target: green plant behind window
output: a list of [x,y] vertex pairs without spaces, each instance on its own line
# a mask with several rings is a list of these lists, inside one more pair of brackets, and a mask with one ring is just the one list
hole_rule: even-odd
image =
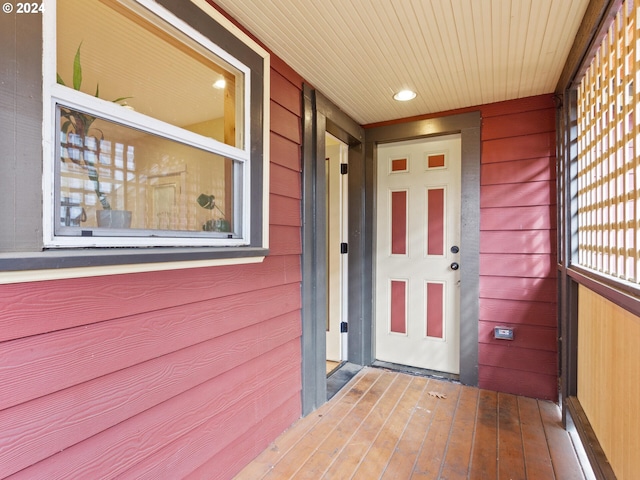
[[[86,171],[88,177],[92,182],[98,199],[105,210],[110,210],[111,206],[105,194],[101,189],[97,163],[100,157],[100,145],[104,135],[102,131],[92,126],[97,117],[64,107],[60,107],[62,124],[60,128],[64,136],[64,142],[68,148],[79,148],[81,154],[76,158],[72,157],[60,157],[63,162],[68,160],[81,167]],[[72,85],[74,90],[80,91],[82,82],[81,49],[81,42],[74,57]],[[86,138],[94,133],[96,139],[94,154],[88,154]],[[124,101],[130,97],[119,97],[112,102],[125,106]],[[68,139],[70,134],[75,134],[79,144],[75,144]],[[67,86],[58,72],[57,74],[57,83]],[[95,97],[99,99],[99,83],[96,87]]]

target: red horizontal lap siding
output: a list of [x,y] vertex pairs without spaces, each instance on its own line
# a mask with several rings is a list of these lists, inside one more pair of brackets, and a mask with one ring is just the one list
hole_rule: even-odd
[[271,130],[276,133],[285,138],[295,142],[299,142],[301,137],[301,125],[299,116],[282,106],[276,103],[272,99],[270,111],[271,117]]
[[526,136],[537,133],[546,133],[555,130],[555,107],[543,109],[512,113],[506,112],[500,116],[497,111],[495,116],[484,116],[482,128],[482,140],[486,140],[510,137]]
[[[294,281],[300,281],[300,268],[299,259],[292,259],[282,256],[271,255],[260,264],[169,271],[165,273],[157,272],[40,282],[24,284],[0,285],[0,341],[13,339],[100,322],[122,317],[215,299],[228,295],[266,288]],[[299,253],[300,247],[296,245],[295,250]],[[288,238],[293,236],[290,230]]]
[[270,191],[272,194],[290,198],[301,199],[301,177],[300,172],[275,164],[271,164],[270,187]]
[[480,260],[480,269],[483,275],[498,277],[502,276],[507,277],[532,278],[556,278],[556,267],[557,263],[554,256],[546,254],[526,254],[486,253],[481,255]]
[[480,226],[481,232],[493,230],[497,231],[514,230],[554,230],[556,227],[556,212],[555,205],[537,206],[488,208],[481,210]]
[[548,110],[555,107],[552,94],[528,97],[500,102],[484,105],[481,108],[483,118],[502,117],[509,115],[531,112],[535,112],[541,110]]
[[542,302],[555,304],[557,293],[557,286],[555,278],[504,277],[500,276],[488,276],[481,271],[479,291],[481,299],[515,300],[525,302]]
[[270,158],[272,165],[275,164],[280,165],[294,172],[301,172],[301,164],[300,145],[298,142],[292,141],[281,136],[271,132],[270,141]]
[[272,225],[270,229],[270,254],[275,255],[300,255],[302,252],[302,244],[300,228],[301,227]]
[[178,306],[99,323],[88,328],[84,326],[49,334],[29,337],[5,344],[0,354],[0,360],[3,368],[0,372],[0,384],[13,394],[0,397],[0,410],[60,390],[105,374],[195,345],[300,309],[299,287],[294,283],[185,306]]
[[[556,313],[556,306],[549,297],[545,301],[545,296],[538,290],[531,298],[523,300],[521,299],[517,300],[501,298],[487,298],[487,292],[482,292],[479,304],[479,319],[488,323],[496,322],[503,324],[507,323],[528,326],[543,326],[555,328],[557,323]],[[487,284],[486,277],[482,283]],[[535,299],[540,299],[540,301],[535,301]]]
[[545,157],[552,158],[555,154],[555,131],[530,134],[484,141],[482,147],[482,163],[504,162],[521,159],[527,159]]
[[289,414],[291,409],[300,410],[300,400],[299,396],[290,399],[270,415],[262,420],[255,429],[246,432],[228,446],[231,451],[238,452],[239,456],[230,456],[222,452],[216,455],[185,478],[185,480],[199,480],[203,479],[213,480],[230,478],[264,450],[263,445],[269,444],[271,440],[290,425]]
[[0,287],[0,478],[13,474],[18,478],[89,478],[145,475],[157,478],[181,478],[204,468],[206,478],[229,478],[300,416],[301,365],[300,340],[301,225],[300,210],[301,189],[300,124],[302,79],[280,60],[271,56],[270,175],[270,253],[263,263],[6,285]]
[[495,231],[483,231],[480,236],[480,253],[522,253],[555,254],[557,249],[556,236],[556,230],[526,230],[522,231],[504,230],[499,230]]
[[528,182],[551,180],[555,180],[556,177],[555,164],[549,161],[549,158],[544,157],[537,158],[485,164],[481,165],[481,176],[483,185],[523,183]]
[[536,398],[549,399],[557,398],[558,394],[557,381],[557,375],[548,375],[531,372],[526,373],[510,368],[497,367],[485,365],[479,371],[479,382],[485,389],[509,393],[515,392],[515,394]]
[[479,343],[479,363],[484,366],[491,366],[505,368],[520,371],[524,375],[530,372],[551,376],[555,375],[557,368],[557,356],[555,351],[549,351],[541,348],[537,345],[533,348],[524,348],[521,346],[515,345],[510,341],[504,341],[500,344]]
[[481,187],[481,207],[485,208],[500,207],[528,206],[547,205],[555,205],[555,181],[539,182],[514,183],[495,185],[485,185]]
[[[145,361],[138,360],[134,366],[121,369],[104,367],[88,380],[73,387],[59,390],[46,396],[23,402],[18,406],[0,411],[0,445],[7,445],[1,455],[13,458],[10,469],[8,464],[0,463],[0,475],[8,474],[28,466],[35,460],[43,459],[86,438],[158,405],[211,379],[212,371],[218,376],[289,342],[300,335],[298,312],[292,312],[267,321],[248,326],[184,348],[175,347],[174,351],[165,355],[161,352]],[[68,422],[68,410],[77,411],[72,422]],[[88,369],[108,362],[103,359],[88,366]],[[87,407],[92,398],[96,406]],[[52,376],[56,376],[58,369],[52,369]],[[31,440],[22,442],[22,438]]]
[[[101,478],[107,471],[114,477],[157,454],[159,458],[150,462],[154,463],[164,461],[160,451],[187,434],[194,442],[198,440],[192,431],[206,424],[211,428],[209,434],[211,449],[226,450],[228,455],[237,454],[225,448],[243,431],[252,428],[259,422],[262,415],[267,416],[274,405],[265,405],[265,401],[287,390],[300,374],[299,365],[289,360],[299,355],[300,341],[294,340],[281,347],[222,374],[218,375],[190,390],[122,422],[17,473],[14,479],[53,478]],[[216,421],[220,415],[225,419],[232,415],[238,417],[243,423],[241,430],[228,431],[224,421]],[[183,457],[165,473],[165,478],[175,478],[171,472],[180,468],[183,463],[190,463],[191,458]],[[269,375],[270,370],[277,371],[278,375]]]
[[272,225],[282,225],[299,227],[301,224],[300,212],[301,204],[300,199],[278,195],[270,195],[270,219]]
[[[557,400],[556,233],[555,154],[555,109],[551,95],[481,106],[483,120],[482,131],[480,246],[480,273],[479,370],[480,386],[489,389],[549,399]],[[515,341],[494,340],[493,329],[496,325],[514,327]]]

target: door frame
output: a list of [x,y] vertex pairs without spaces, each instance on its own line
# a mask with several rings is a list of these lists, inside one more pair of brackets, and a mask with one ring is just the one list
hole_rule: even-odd
[[365,129],[312,87],[304,83],[302,94],[302,269],[301,394],[302,414],[306,415],[327,401],[326,364],[326,249],[325,132],[330,133],[348,145],[349,174],[348,179],[349,215],[348,251],[348,362],[359,365],[371,365],[375,360],[375,310],[375,210],[376,144],[459,133],[461,137],[462,185],[461,223],[460,368],[460,380],[463,384],[478,386],[479,263],[481,119],[479,111],[391,124]]
[[[368,229],[364,236],[370,240],[370,265],[375,268],[375,245],[376,219],[375,204],[377,165],[377,144],[387,143],[459,133],[461,137],[461,231],[460,254],[460,378],[461,384],[478,386],[478,355],[479,285],[480,193],[481,117],[479,111],[434,118],[429,118],[379,126],[365,130],[365,164],[370,172],[366,176],[364,187],[366,200],[363,220]],[[371,324],[375,326],[375,309],[370,314]],[[375,352],[372,347],[372,361],[375,356]],[[372,289],[372,297],[376,294]]]
[[302,414],[306,415],[327,401],[326,361],[327,271],[327,251],[325,134],[329,133],[348,145],[348,214],[349,218],[347,283],[348,295],[348,362],[363,365],[367,364],[361,354],[362,328],[367,299],[363,292],[371,292],[370,288],[360,283],[363,277],[360,267],[364,262],[362,229],[355,223],[362,220],[357,212],[362,206],[362,195],[357,192],[362,182],[359,172],[363,166],[364,129],[321,94],[308,85],[303,84],[302,127],[303,131],[302,160],[302,322],[301,352],[302,360]]

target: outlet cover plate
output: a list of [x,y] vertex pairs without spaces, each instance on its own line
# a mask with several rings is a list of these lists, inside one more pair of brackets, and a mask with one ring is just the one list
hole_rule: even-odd
[[514,332],[513,328],[509,327],[495,327],[494,330],[494,339],[513,340],[514,338]]

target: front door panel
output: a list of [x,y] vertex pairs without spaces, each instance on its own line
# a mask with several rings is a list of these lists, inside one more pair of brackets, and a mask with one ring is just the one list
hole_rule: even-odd
[[380,145],[377,151],[377,233],[376,256],[376,356],[378,360],[456,374],[459,373],[459,269],[465,267],[459,264],[460,224],[460,186],[461,144],[459,134]]

